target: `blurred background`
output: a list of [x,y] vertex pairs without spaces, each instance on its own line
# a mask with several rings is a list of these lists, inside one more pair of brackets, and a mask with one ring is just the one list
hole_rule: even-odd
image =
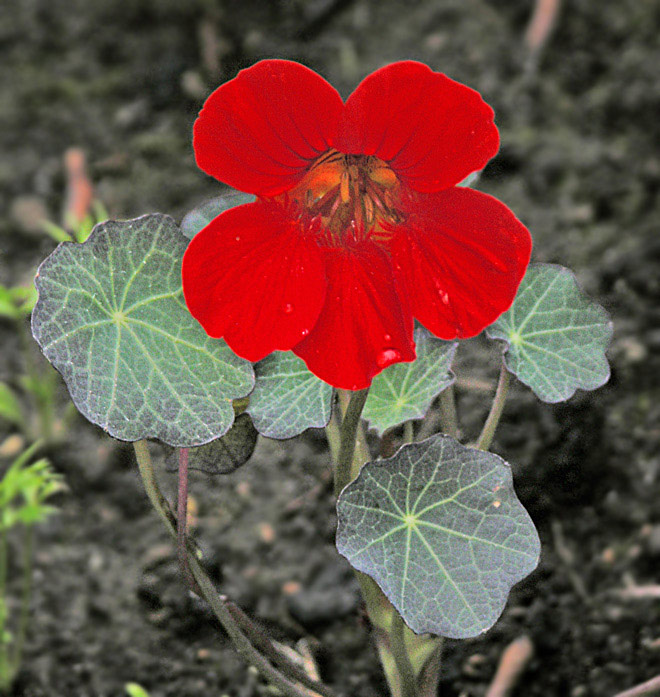
[[[615,324],[611,383],[595,393],[579,393],[564,405],[542,405],[521,386],[515,386],[493,448],[514,464],[517,491],[540,529],[544,550],[538,571],[515,588],[501,622],[479,640],[447,642],[442,697],[484,696],[505,646],[521,635],[529,635],[536,651],[513,695],[573,697],[609,696],[660,673],[660,240],[658,233],[660,166],[660,4],[655,0],[307,0],[2,0],[0,14],[0,466],[3,470],[39,438],[47,440],[43,452],[67,487],[51,500],[58,511],[35,528],[33,621],[12,694],[30,697],[120,697],[131,680],[156,697],[207,695],[246,697],[271,694],[218,635],[207,610],[184,592],[169,542],[145,500],[128,446],[112,441],[71,411],[65,391],[31,344],[27,322],[32,300],[29,287],[37,266],[61,238],[84,236],[94,220],[162,211],[177,218],[220,191],[219,184],[196,169],[191,146],[191,126],[206,96],[242,68],[268,56],[295,59],[320,72],[346,97],[363,76],[390,61],[415,58],[480,91],[494,108],[503,146],[477,185],[508,204],[533,232],[535,259],[572,267],[585,291],[609,310]],[[352,697],[374,697],[386,694],[350,570],[334,551],[334,516],[323,435],[314,432],[294,442],[261,441],[252,462],[228,478],[192,477],[193,524],[223,589],[286,643],[304,639],[316,655],[322,676]],[[459,412],[466,439],[478,434],[497,375],[499,349],[478,338],[464,343],[457,368]],[[20,534],[10,531],[7,606],[15,611],[20,594]]]

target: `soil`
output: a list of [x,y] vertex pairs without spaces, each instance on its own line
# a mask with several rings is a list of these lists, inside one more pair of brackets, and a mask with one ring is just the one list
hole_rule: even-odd
[[[554,34],[533,61],[523,39],[532,4],[526,0],[407,0],[279,0],[274,2],[202,0],[5,0],[0,8],[0,150],[0,279],[3,284],[26,282],[55,243],[35,229],[42,211],[57,221],[64,201],[63,151],[74,145],[85,149],[96,194],[116,218],[162,210],[177,217],[218,191],[218,185],[195,168],[190,141],[192,121],[209,90],[262,57],[298,59],[325,75],[345,95],[367,73],[389,61],[414,57],[479,90],[495,108],[503,145],[478,185],[507,203],[533,232],[536,260],[560,263],[574,269],[584,289],[611,312],[616,330],[611,350],[612,378],[606,387],[555,406],[538,403],[528,390],[515,385],[493,448],[513,464],[517,491],[539,529],[544,549],[538,570],[514,589],[500,622],[478,640],[445,642],[442,697],[482,697],[506,645],[522,634],[531,636],[536,654],[512,694],[527,697],[605,697],[660,674],[660,606],[657,597],[626,599],[623,589],[660,583],[660,242],[657,236],[660,165],[659,5],[649,0],[574,0],[563,5]],[[65,477],[70,491],[58,500],[59,513],[38,529],[33,625],[15,697],[121,697],[128,681],[140,683],[152,697],[261,696],[273,694],[237,657],[204,606],[183,589],[169,540],[145,499],[129,446],[113,441],[80,417],[48,456]],[[305,639],[316,653],[324,679],[350,697],[387,695],[351,571],[334,550],[335,522],[323,432],[310,433],[283,443],[261,440],[250,464],[228,476],[193,475],[192,495],[197,508],[195,531],[221,588],[285,643]],[[499,349],[478,338],[462,345],[457,369],[459,409],[466,440],[477,435],[489,402],[482,383],[495,385]],[[23,369],[12,324],[3,322],[0,379],[15,385]],[[174,474],[162,473],[164,484],[172,492]],[[12,432],[0,423],[0,443]]]

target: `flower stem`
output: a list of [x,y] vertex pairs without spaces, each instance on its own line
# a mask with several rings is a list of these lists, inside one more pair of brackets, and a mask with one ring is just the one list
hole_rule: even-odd
[[[426,694],[420,694],[418,676],[423,679],[428,672],[427,664],[436,647],[436,639],[431,637],[419,637],[406,627],[402,619],[372,578],[360,572],[355,572],[372,626],[380,658],[390,690],[391,697],[431,697],[431,687]],[[340,441],[335,470],[335,491],[339,494],[347,484],[356,478],[363,464],[371,459],[360,417],[367,395],[365,390],[361,392],[346,392],[340,390],[338,394],[339,409],[343,416],[339,431]],[[404,428],[404,437],[409,441],[413,435],[412,423]],[[439,672],[431,670],[429,676],[439,676]]]
[[459,432],[458,417],[457,415],[454,386],[450,384],[440,395],[440,409],[441,423],[443,432],[453,438],[459,438]]
[[[356,442],[360,425],[360,417],[368,396],[369,388],[363,390],[352,392],[344,413],[339,430],[340,443],[335,470],[335,494],[337,497],[352,479],[352,468],[356,451]],[[340,400],[342,400],[342,391],[339,392]]]
[[489,413],[477,443],[477,448],[483,450],[488,450],[494,437],[496,429],[503,411],[507,395],[510,382],[510,374],[502,362],[497,388],[494,399]]
[[417,682],[411,662],[407,652],[405,641],[405,625],[403,620],[397,611],[393,610],[391,614],[390,637],[390,646],[400,679],[401,693],[401,697],[418,697]]
[[[187,546],[187,561],[192,575],[203,596],[207,601],[238,652],[248,664],[253,665],[264,678],[288,697],[309,697],[309,689],[324,697],[333,697],[333,692],[325,686],[312,679],[300,668],[283,657],[278,661],[285,675],[275,668],[253,645],[241,628],[228,604],[227,599],[219,594],[211,580],[203,569],[189,542]],[[173,539],[178,540],[177,523],[168,503],[159,487],[146,441],[138,441],[133,444],[140,473],[147,496]],[[302,688],[290,681],[289,677],[304,685],[307,689]],[[272,647],[273,654],[277,651]]]

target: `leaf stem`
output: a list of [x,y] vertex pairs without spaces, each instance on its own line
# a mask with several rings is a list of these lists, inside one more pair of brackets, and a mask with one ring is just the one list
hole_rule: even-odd
[[196,591],[195,582],[190,570],[187,559],[188,554],[187,543],[187,522],[188,500],[188,472],[189,448],[181,448],[179,452],[177,507],[177,554],[180,568],[188,586],[192,590]]
[[488,416],[478,440],[476,447],[481,450],[488,450],[494,437],[496,429],[503,411],[507,395],[510,382],[510,374],[502,361],[498,383],[494,399]]
[[[337,497],[352,479],[351,472],[356,450],[356,442],[360,425],[360,418],[368,396],[369,388],[350,393],[350,398],[346,407],[339,431],[340,441],[338,454],[335,469],[335,494]],[[339,394],[340,403],[346,399],[346,392],[340,389]]]
[[[292,682],[275,668],[253,645],[241,628],[228,604],[226,597],[219,594],[188,543],[187,548],[187,561],[192,575],[203,596],[211,607],[215,615],[239,653],[249,665],[253,665],[263,677],[289,697],[309,697],[309,689],[325,697],[333,697],[333,692],[327,687],[310,678],[305,672],[282,656],[278,662],[287,675],[305,686],[308,690],[302,688]],[[172,538],[178,539],[176,520],[167,501],[160,490],[156,477],[146,441],[142,440],[133,443],[140,473],[148,498],[165,525]],[[251,622],[245,615],[246,621]],[[271,642],[264,636],[265,641]],[[273,654],[276,649],[272,647]]]
[[441,425],[443,432],[453,438],[458,439],[460,433],[459,429],[454,386],[451,385],[440,393],[440,405]]

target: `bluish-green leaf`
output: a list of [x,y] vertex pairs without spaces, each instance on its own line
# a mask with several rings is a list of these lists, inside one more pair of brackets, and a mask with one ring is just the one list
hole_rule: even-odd
[[241,192],[231,192],[203,203],[185,215],[181,223],[181,231],[187,238],[191,239],[221,213],[234,207],[255,201],[256,197],[250,194],[246,194]]
[[420,419],[424,417],[436,396],[454,382],[454,376],[450,369],[458,343],[445,341],[436,338],[422,326],[415,330],[414,336],[416,344],[417,358],[413,363],[400,363],[390,366],[374,378],[362,416],[381,434],[388,429],[412,419]]
[[612,324],[606,312],[602,307],[586,298],[579,288],[573,272],[563,267],[547,264],[535,264],[530,266],[521,284],[512,307],[486,330],[490,338],[506,341],[505,362],[507,369],[530,387],[542,401],[557,402],[569,399],[577,389],[592,390],[601,386],[609,379],[610,371],[605,352],[612,336]]
[[309,371],[303,361],[292,353],[276,351],[255,365],[256,381],[254,391],[251,393],[247,409],[258,431],[264,436],[277,439],[284,439],[293,437],[312,427],[323,427],[328,423],[331,411],[332,388]]
[[46,356],[62,374],[76,406],[90,420],[118,439],[130,441],[151,437],[178,447],[201,445],[222,436],[235,419],[231,400],[247,395],[254,385],[252,364],[235,356],[223,341],[209,338],[187,309],[183,300],[180,273],[182,256],[188,243],[171,218],[156,213],[130,221],[110,222],[98,225],[84,244],[63,243],[42,263],[37,276],[38,301],[32,316],[33,333]]
[[404,446],[392,458],[366,463],[358,476],[341,494],[337,505],[339,521],[337,547],[353,566],[373,578],[413,631],[457,638],[474,637],[490,628],[501,614],[511,587],[537,567],[540,549],[538,535],[529,516],[514,494],[510,466],[496,455],[466,447],[450,437],[439,435],[424,441]]

